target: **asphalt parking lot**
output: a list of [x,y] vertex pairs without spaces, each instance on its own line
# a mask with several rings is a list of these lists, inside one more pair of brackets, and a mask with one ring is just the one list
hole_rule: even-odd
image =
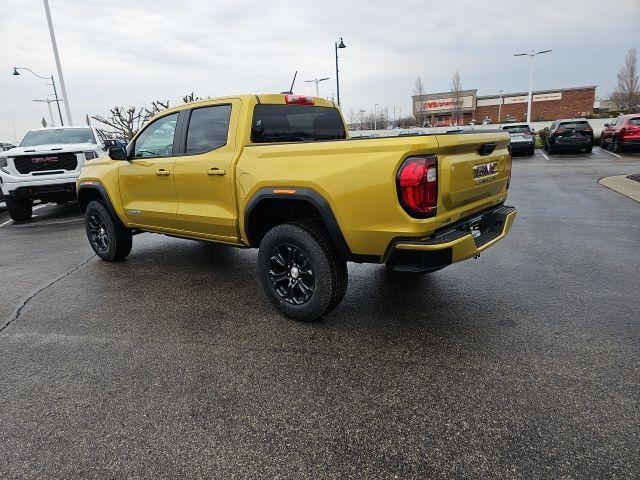
[[0,329],[0,478],[502,478],[638,478],[640,474],[640,318],[637,310],[640,287],[640,204],[596,183],[601,177],[640,172],[640,154],[614,155],[596,148],[592,154],[516,157],[509,202],[520,210],[510,236],[478,258],[414,280],[391,279],[380,266],[349,264],[350,284],[344,301],[322,324],[298,324],[277,314],[263,295],[255,272],[256,252],[148,234],[135,236],[133,252],[124,263],[110,264],[96,260],[85,238],[82,219],[74,204],[39,208],[32,223],[16,225],[0,211]]

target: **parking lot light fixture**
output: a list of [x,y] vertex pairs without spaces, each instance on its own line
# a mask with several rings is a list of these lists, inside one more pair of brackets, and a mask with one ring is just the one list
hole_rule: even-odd
[[347,48],[345,44],[342,37],[340,37],[339,42],[335,42],[335,53],[336,75],[336,89],[337,103],[340,107],[340,101],[339,78],[338,55],[338,49],[342,49]]
[[527,118],[527,123],[530,124],[531,120],[532,98],[533,67],[533,60],[535,56],[542,54],[548,53],[552,51],[552,49],[535,52],[532,50],[527,53],[518,53],[513,56],[529,56],[529,91],[528,95]]
[[53,93],[57,107],[61,126],[64,126],[64,123],[60,107],[60,98],[58,97],[57,90],[54,78],[52,74],[48,77],[39,75],[30,69],[25,67],[15,67],[14,65],[12,76],[20,76],[19,70],[23,70],[29,72],[38,78],[51,81],[51,85],[53,88]]

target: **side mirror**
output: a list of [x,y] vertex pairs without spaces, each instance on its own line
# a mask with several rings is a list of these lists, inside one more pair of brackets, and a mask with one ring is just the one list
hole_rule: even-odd
[[104,141],[104,145],[108,150],[108,148],[118,146],[118,142],[114,139],[105,139]]
[[125,148],[118,146],[114,146],[109,148],[108,153],[109,157],[113,160],[122,161],[127,161],[128,159],[127,153]]
[[604,127],[608,127],[611,125],[609,123],[605,123],[604,126]]

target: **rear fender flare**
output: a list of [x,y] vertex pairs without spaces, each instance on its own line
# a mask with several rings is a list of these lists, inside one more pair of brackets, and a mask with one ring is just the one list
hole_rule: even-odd
[[[257,191],[246,205],[243,218],[245,233],[250,244],[252,244],[252,234],[250,227],[249,219],[253,210],[259,205],[261,201],[268,199],[276,199],[285,200],[289,199],[300,200],[308,202],[312,205],[320,212],[322,219],[330,237],[338,252],[342,257],[346,259],[351,257],[351,253],[330,205],[324,197],[314,190],[308,188],[288,187],[265,187]],[[273,192],[279,189],[294,190],[296,193],[281,194]]]

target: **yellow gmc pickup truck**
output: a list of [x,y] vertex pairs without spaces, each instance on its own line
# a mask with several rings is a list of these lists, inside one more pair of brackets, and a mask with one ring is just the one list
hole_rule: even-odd
[[191,103],[159,113],[132,139],[127,148],[111,147],[108,155],[87,162],[77,182],[79,207],[85,213],[87,238],[97,255],[105,261],[122,261],[131,251],[133,234],[151,232],[259,249],[258,274],[267,297],[283,313],[297,320],[315,321],[333,309],[341,302],[347,287],[347,261],[383,264],[393,272],[410,274],[429,273],[478,254],[507,235],[517,211],[504,204],[510,183],[511,163],[508,134],[499,132],[478,133],[470,132],[363,139],[350,139],[339,109],[326,99],[289,94],[236,95]]

